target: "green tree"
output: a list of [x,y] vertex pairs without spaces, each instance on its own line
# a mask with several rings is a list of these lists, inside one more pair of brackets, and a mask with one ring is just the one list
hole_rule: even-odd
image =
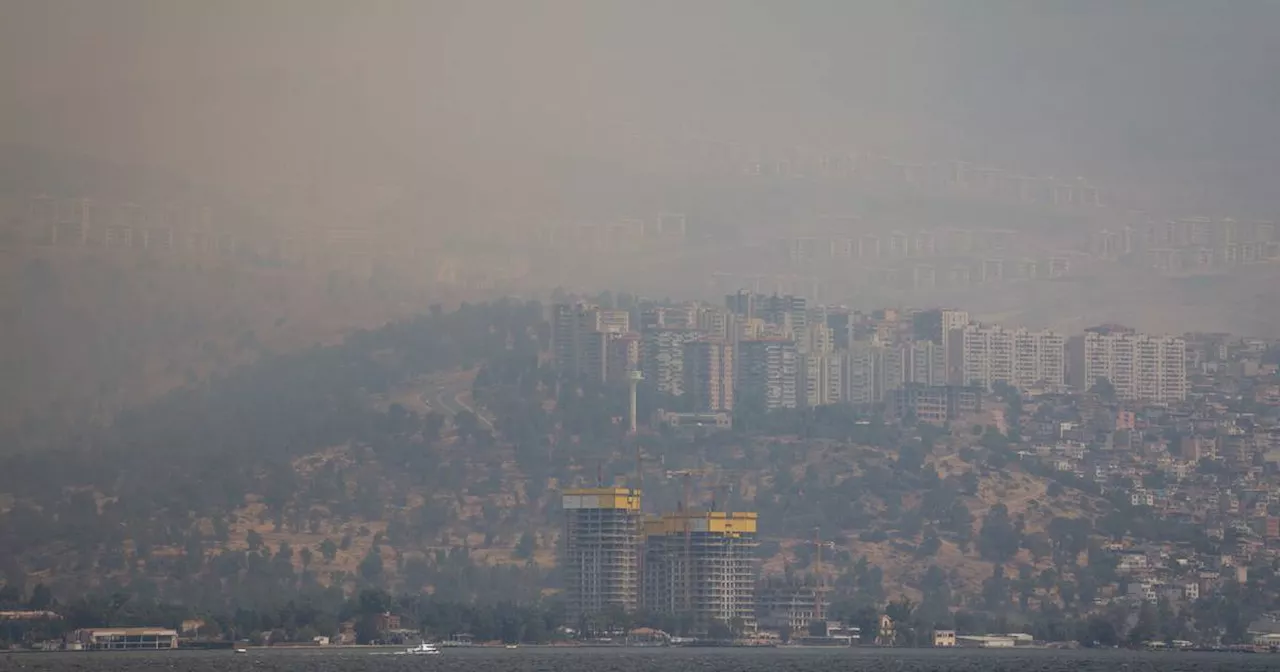
[[1112,383],[1105,377],[1098,377],[1090,388],[1090,393],[1096,394],[1105,401],[1113,403],[1116,399],[1116,391]]
[[384,570],[383,558],[378,547],[374,545],[358,567],[359,575],[367,581],[373,582],[382,577]]
[[54,600],[52,592],[49,587],[42,583],[38,583],[33,589],[30,597],[27,603],[27,607],[32,610],[42,611],[48,609],[54,605]]
[[527,560],[532,558],[537,549],[536,534],[527,530],[521,536],[514,551],[515,557]]
[[435,411],[430,411],[423,417],[423,437],[429,443],[437,441],[440,437],[444,426],[445,419],[443,415]]
[[335,560],[337,553],[339,549],[337,544],[332,539],[326,538],[320,543],[318,549],[326,562],[331,563]]
[[1002,504],[995,504],[984,517],[982,527],[978,539],[978,549],[983,558],[991,561],[1002,562],[1014,556],[1021,544],[1020,536],[1009,517],[1007,508]]

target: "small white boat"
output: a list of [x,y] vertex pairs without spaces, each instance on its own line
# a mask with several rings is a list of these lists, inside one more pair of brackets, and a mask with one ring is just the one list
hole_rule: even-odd
[[247,654],[247,649],[243,648],[238,648],[234,650],[235,655],[236,654]]
[[399,652],[397,652],[397,655],[438,655],[440,652],[434,645],[424,642],[415,647]]

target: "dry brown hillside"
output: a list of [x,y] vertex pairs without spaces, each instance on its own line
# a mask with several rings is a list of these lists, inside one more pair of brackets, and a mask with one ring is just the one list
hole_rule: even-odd
[[[530,560],[543,568],[553,567],[560,526],[556,504],[556,481],[533,484],[509,458],[510,446],[468,447],[447,427],[443,438],[428,450],[441,473],[457,474],[446,488],[440,482],[413,484],[413,476],[395,472],[368,449],[346,446],[319,451],[293,462],[300,491],[336,472],[343,472],[347,490],[353,493],[360,483],[380,482],[384,507],[378,517],[343,513],[317,506],[305,513],[311,525],[278,526],[257,495],[250,495],[231,519],[226,549],[244,549],[251,531],[270,547],[317,548],[327,539],[346,541],[332,562],[315,556],[310,567],[321,579],[354,573],[375,545],[380,549],[387,575],[394,578],[405,560],[465,544],[474,560],[487,564],[523,565]],[[883,570],[886,594],[920,599],[919,581],[931,564],[943,569],[957,593],[979,594],[994,565],[981,558],[973,542],[963,547],[946,531],[936,552],[923,555],[918,551],[930,528],[944,530],[945,522],[927,521],[924,531],[908,534],[900,529],[904,513],[926,506],[925,491],[905,491],[896,503],[856,483],[866,475],[880,475],[896,461],[895,452],[831,441],[802,441],[762,438],[740,448],[739,454],[785,449],[798,458],[786,471],[795,485],[782,490],[776,470],[732,470],[733,489],[746,500],[755,500],[767,520],[764,540],[779,542],[777,552],[761,562],[764,574],[780,574],[790,567],[804,570],[810,554],[810,529],[790,526],[792,513],[816,502],[825,507],[846,503],[862,507],[868,515],[858,527],[824,531],[823,536],[836,541],[827,554],[827,573],[840,573],[860,557]],[[1043,532],[1052,518],[1087,516],[1103,503],[1070,488],[1051,495],[1048,480],[1024,471],[1016,462],[999,471],[966,463],[951,447],[937,447],[922,466],[940,475],[936,488],[951,487],[972,475],[977,489],[956,499],[972,513],[972,538],[980,534],[983,518],[994,504],[1003,504],[1028,536]],[[440,517],[430,536],[409,542],[388,523],[424,519],[432,510]],[[1051,565],[1049,558],[1036,558],[1024,547],[1005,563],[1005,575],[1016,576],[1020,564],[1043,570]],[[516,546],[525,532],[532,533],[538,543],[531,559],[518,557]],[[806,480],[816,472],[826,492],[819,501]],[[661,474],[650,474],[655,499],[665,496]],[[884,540],[865,541],[866,532],[878,530],[888,532]],[[442,376],[427,383],[428,389],[452,376]]]

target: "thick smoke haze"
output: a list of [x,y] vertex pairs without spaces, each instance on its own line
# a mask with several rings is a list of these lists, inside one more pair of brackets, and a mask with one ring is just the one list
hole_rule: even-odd
[[907,153],[1015,162],[1045,172],[1133,173],[1137,168],[1270,159],[1280,142],[1275,126],[1266,122],[1280,91],[1274,69],[1280,46],[1272,37],[1280,11],[1275,3],[1138,2],[1134,3],[590,2],[506,3],[371,2],[8,1],[2,12],[0,73],[6,88],[4,139],[169,167],[212,182],[347,180],[485,177],[484,183],[554,197],[555,186],[540,165],[600,159],[624,164],[633,160],[619,140],[625,130],[674,140],[706,136],[730,142],[880,147]]
[[[318,662],[320,644],[410,646],[418,640],[500,646],[570,644],[1013,647],[1059,651],[1103,646],[1115,666],[1180,656],[1170,649],[1276,652],[1280,625],[1280,0],[0,0],[0,650],[206,648],[209,659],[283,660],[289,647]],[[57,669],[38,660],[0,654],[0,669]]]
[[[1075,331],[1091,322],[1125,320],[1155,331],[1236,328],[1261,335],[1278,331],[1276,298],[1263,290],[1274,266],[1263,220],[1274,220],[1280,129],[1271,119],[1280,100],[1280,4],[1269,2],[903,2],[706,0],[499,2],[284,0],[0,0],[0,222],[11,248],[0,315],[16,315],[6,377],[14,400],[69,388],[122,402],[196,380],[247,352],[288,350],[340,338],[341,331],[412,314],[445,294],[453,302],[510,294],[546,297],[553,288],[709,299],[746,286],[871,307],[957,305],[994,320]],[[1196,216],[1211,217],[1252,249],[1206,253]],[[1060,203],[1056,189],[1081,187],[1103,197]],[[680,213],[678,236],[664,236],[657,225],[663,213]],[[1005,181],[959,179],[958,161]],[[183,237],[158,255],[146,232]],[[977,250],[964,236],[993,232],[1003,241]],[[926,252],[886,251],[906,234]],[[1053,191],[1022,194],[1025,179]],[[1185,218],[1180,234],[1164,224]]]

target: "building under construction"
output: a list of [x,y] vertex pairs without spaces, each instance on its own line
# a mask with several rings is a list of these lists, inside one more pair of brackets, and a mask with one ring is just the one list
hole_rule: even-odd
[[696,627],[702,629],[715,620],[729,625],[737,621],[750,631],[756,628],[755,605],[757,522],[757,513],[707,511],[688,511],[667,514],[644,521],[644,545],[642,585],[642,606],[652,613],[690,616]]
[[609,610],[635,611],[639,605],[639,553],[641,526],[640,493],[638,489],[608,487],[566,490],[561,494],[566,524],[563,551],[563,565],[569,614],[587,620]]

